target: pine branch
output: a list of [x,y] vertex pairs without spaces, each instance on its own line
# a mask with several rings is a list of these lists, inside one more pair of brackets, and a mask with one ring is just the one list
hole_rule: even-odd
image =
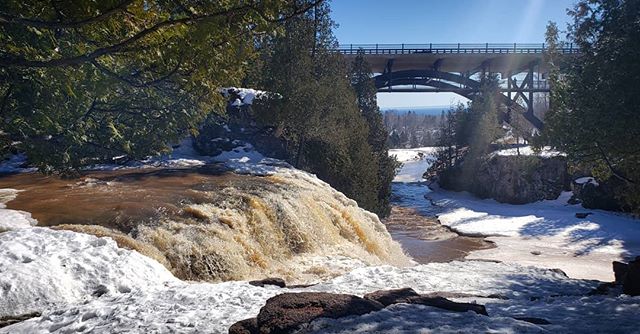
[[54,21],[45,21],[19,17],[0,12],[0,25],[13,24],[37,28],[54,29],[74,28],[78,28],[88,24],[96,23],[104,20],[116,13],[127,8],[134,0],[126,0],[118,5],[94,17],[72,22]]

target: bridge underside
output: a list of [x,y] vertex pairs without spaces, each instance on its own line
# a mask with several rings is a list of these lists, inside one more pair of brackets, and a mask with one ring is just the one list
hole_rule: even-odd
[[[480,82],[471,78],[478,73],[497,73],[490,70],[495,67],[485,61],[484,65],[472,68],[468,71],[460,72],[454,72],[444,71],[439,63],[432,64],[426,69],[420,69],[396,70],[396,60],[392,58],[387,60],[385,67],[374,78],[378,92],[453,92],[471,100],[480,90]],[[540,74],[539,59],[532,61],[525,66],[518,63],[512,70],[501,65],[498,69],[507,71],[505,76],[501,71],[502,78],[506,77],[506,87],[501,86],[501,103],[507,106],[508,112],[518,112],[533,126],[538,129],[543,129],[543,123],[534,113],[534,93],[548,93],[549,89],[544,82],[536,81],[534,79],[536,73]],[[526,76],[518,82],[515,76],[521,73]],[[460,69],[463,67],[449,67]],[[509,121],[509,116],[504,118]]]

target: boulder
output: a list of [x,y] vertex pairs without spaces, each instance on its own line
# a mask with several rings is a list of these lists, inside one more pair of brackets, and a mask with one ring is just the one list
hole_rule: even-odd
[[249,284],[254,286],[263,287],[267,285],[277,286],[281,288],[285,288],[286,284],[284,280],[280,278],[264,278],[266,279],[250,281],[248,282]]
[[351,295],[343,294],[335,294],[319,292],[304,292],[300,293],[287,293],[278,295],[269,299],[266,304],[260,311],[257,317],[257,323],[260,333],[292,333],[302,325],[321,317],[326,318],[337,318],[355,315],[361,315],[382,309],[384,306],[378,302],[371,300]]
[[411,288],[402,288],[400,289],[384,290],[380,290],[364,295],[365,299],[373,300],[380,303],[385,306],[398,303],[408,303],[410,297],[416,297],[421,296]]
[[258,334],[260,333],[257,322],[257,318],[246,319],[235,323],[229,329],[229,334]]
[[613,261],[612,264],[615,278],[615,282],[620,284],[624,282],[626,275],[628,271],[628,264],[616,261]]
[[623,293],[633,296],[640,296],[640,257],[636,257],[636,260],[628,262],[627,272],[624,279],[623,284]]
[[472,311],[478,314],[488,315],[486,309],[483,305],[468,303],[460,303],[451,301],[434,293],[429,295],[421,295],[409,288],[386,290],[377,291],[367,294],[363,298],[353,295],[318,292],[284,293],[268,299],[256,318],[243,320],[231,326],[228,333],[237,334],[269,334],[274,333],[283,334],[295,332],[307,324],[318,318],[338,318],[364,314],[380,310],[387,306],[398,303],[419,304],[457,312],[463,312]]
[[489,316],[484,305],[468,303],[462,303],[454,302],[442,297],[416,296],[418,297],[410,297],[407,303],[414,304],[418,304],[430,306],[447,310],[457,312],[463,312],[472,311],[478,314]]

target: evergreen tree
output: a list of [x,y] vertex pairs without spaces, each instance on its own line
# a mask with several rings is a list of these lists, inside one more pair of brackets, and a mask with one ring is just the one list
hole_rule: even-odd
[[391,184],[396,173],[396,170],[400,165],[394,157],[390,157],[388,153],[388,139],[389,135],[384,125],[382,115],[377,105],[376,89],[375,84],[372,78],[372,72],[369,66],[366,62],[362,53],[359,53],[351,66],[350,76],[351,84],[356,94],[357,103],[361,113],[367,122],[369,132],[368,135],[368,142],[373,152],[375,160],[371,162],[378,166],[378,204],[376,212],[383,216],[387,216],[390,211]]
[[62,1],[6,0],[0,3],[0,99],[3,142],[14,143],[13,149],[26,152],[31,161],[45,172],[59,171],[72,172],[83,165],[101,162],[111,162],[114,156],[124,156],[131,159],[140,158],[169,150],[169,145],[195,129],[204,115],[223,103],[217,91],[220,86],[236,85],[253,54],[254,36],[275,30],[280,23],[306,10],[308,6],[289,7],[290,1],[280,0],[248,3],[242,0],[216,1],[183,0],[179,1],[144,0]]
[[[618,190],[620,196],[634,211],[640,211],[640,153],[638,149],[640,136],[640,96],[637,83],[640,76],[640,13],[640,2],[633,0],[584,0],[578,2],[570,13],[574,19],[568,34],[581,51],[573,61],[574,65],[552,81],[552,111],[547,118],[545,137],[548,143],[567,153],[571,160],[589,168],[599,180],[614,179],[622,185]],[[548,39],[557,41],[557,28],[550,26],[547,35]]]
[[[379,202],[379,191],[381,182],[378,178],[378,169],[376,153],[368,141],[370,132],[365,115],[360,112],[354,91],[348,78],[348,68],[343,57],[332,50],[337,44],[332,33],[334,25],[329,16],[330,10],[328,3],[313,4],[311,11],[285,22],[283,33],[266,41],[262,47],[266,59],[261,77],[261,89],[277,94],[278,98],[270,99],[266,104],[255,108],[260,123],[277,127],[276,133],[286,141],[289,160],[297,167],[314,173],[319,177],[357,201],[359,205],[369,210],[381,213]],[[310,1],[298,1],[298,5],[304,7],[309,5]]]

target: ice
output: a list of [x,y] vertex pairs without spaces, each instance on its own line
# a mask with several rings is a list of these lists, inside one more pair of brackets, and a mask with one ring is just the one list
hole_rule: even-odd
[[389,150],[389,155],[396,157],[398,161],[402,162],[403,166],[394,179],[393,182],[403,182],[407,183],[412,182],[424,182],[423,175],[433,162],[433,156],[437,149],[434,147],[421,147],[423,148],[403,149],[393,149]]
[[610,281],[614,280],[610,262],[626,260],[640,253],[640,221],[627,215],[599,210],[588,210],[591,214],[586,218],[575,218],[576,213],[586,211],[581,206],[566,204],[567,195],[557,200],[518,205],[499,203],[492,200],[482,200],[465,193],[457,193],[438,189],[427,196],[441,206],[443,211],[438,217],[441,223],[460,233],[478,236],[487,236],[488,240],[496,243],[496,248],[476,251],[470,254],[467,258],[498,260],[525,265],[532,265],[548,268],[558,268],[566,272],[570,277]]

